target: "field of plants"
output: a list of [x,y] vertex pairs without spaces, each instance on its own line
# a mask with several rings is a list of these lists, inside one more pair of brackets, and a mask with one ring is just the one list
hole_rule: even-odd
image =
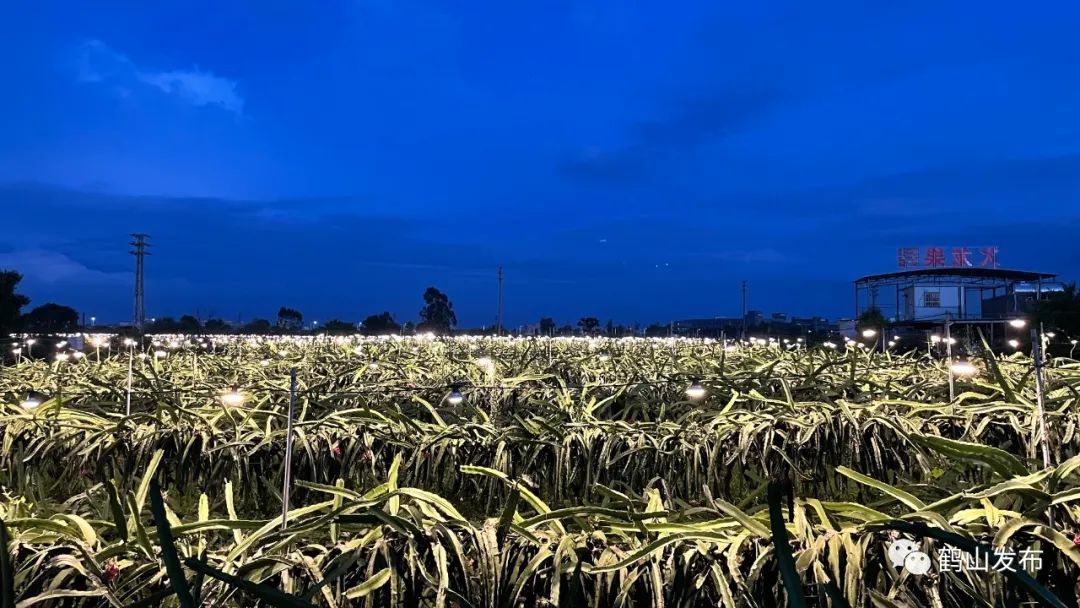
[[[1023,354],[997,355],[977,343],[969,348],[975,373],[959,375],[950,401],[948,362],[923,346],[905,354],[682,339],[341,338],[157,336],[135,343],[94,341],[67,358],[25,359],[0,371],[0,606],[376,606],[499,607],[526,606],[1076,606],[1080,565],[1080,363],[1060,357],[1046,363],[1045,406],[1040,409],[1033,361]],[[1038,553],[1041,562],[995,571],[945,568],[941,556],[949,546],[985,556],[985,550]],[[889,559],[890,543],[911,538],[935,563],[929,574],[915,574]],[[282,518],[291,401],[294,405],[288,513]]]

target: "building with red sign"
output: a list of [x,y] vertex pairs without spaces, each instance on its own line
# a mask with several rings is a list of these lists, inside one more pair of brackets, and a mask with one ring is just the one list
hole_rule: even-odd
[[872,308],[877,308],[891,324],[915,327],[940,325],[947,319],[958,321],[999,321],[1029,314],[1034,310],[1035,303],[1049,293],[1062,291],[1063,287],[1054,274],[989,267],[946,267],[925,267],[862,277],[855,281],[855,309],[857,318]]

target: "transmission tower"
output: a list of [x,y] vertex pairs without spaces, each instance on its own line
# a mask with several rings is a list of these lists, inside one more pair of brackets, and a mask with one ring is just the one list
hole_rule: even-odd
[[137,330],[142,331],[145,321],[144,288],[144,257],[150,254],[145,250],[150,246],[147,242],[149,235],[141,233],[134,233],[130,235],[134,240],[129,244],[135,248],[130,253],[135,256],[136,261],[135,272],[134,303],[134,325]]

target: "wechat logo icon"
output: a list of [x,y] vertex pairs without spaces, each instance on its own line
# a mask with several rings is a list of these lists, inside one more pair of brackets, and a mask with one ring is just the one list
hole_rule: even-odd
[[888,548],[888,555],[891,562],[898,568],[906,568],[908,572],[914,575],[925,575],[931,570],[932,564],[930,556],[919,550],[918,546],[914,541],[906,539],[896,539]]

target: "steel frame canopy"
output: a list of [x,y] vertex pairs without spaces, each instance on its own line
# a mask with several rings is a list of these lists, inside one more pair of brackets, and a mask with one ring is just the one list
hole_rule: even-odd
[[[950,314],[930,315],[930,309],[923,313],[907,314],[908,307],[915,304],[901,305],[901,292],[908,289],[925,288],[955,288],[958,300],[955,305],[941,308],[955,308],[951,315],[954,320],[969,318],[976,319],[984,318],[982,314],[968,315],[968,292],[978,292],[980,305],[986,298],[986,291],[993,298],[1014,293],[1017,284],[1028,282],[1040,284],[1055,279],[1056,275],[1047,273],[996,268],[972,267],[941,267],[937,268],[923,268],[864,276],[855,281],[855,305],[856,317],[872,306],[878,307],[886,317],[895,317],[895,322],[908,323],[932,320],[936,316],[943,318]],[[883,305],[883,298],[888,296],[881,291],[892,292],[895,296],[895,305]],[[895,314],[890,315],[885,312],[891,308]]]

